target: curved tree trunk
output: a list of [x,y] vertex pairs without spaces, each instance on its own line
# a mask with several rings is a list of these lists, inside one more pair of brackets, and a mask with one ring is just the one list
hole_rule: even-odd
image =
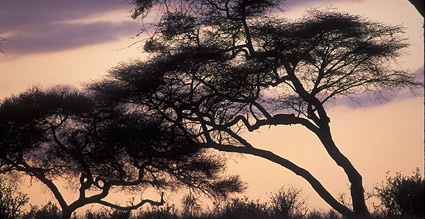
[[72,212],[71,210],[67,209],[62,209],[62,217],[60,218],[64,219],[68,219],[71,218]]
[[344,170],[351,184],[350,186],[350,190],[354,213],[356,216],[361,218],[370,217],[370,214],[368,210],[365,202],[364,191],[362,183],[362,177],[361,175],[352,164],[339,150],[333,140],[329,128],[321,128],[320,133],[316,133],[324,146],[331,157],[337,164],[339,166]]
[[207,147],[216,149],[220,151],[230,152],[234,152],[246,154],[250,154],[255,156],[264,158],[275,163],[280,165],[290,170],[305,179],[312,187],[322,199],[326,202],[334,209],[340,213],[345,218],[352,218],[355,216],[351,210],[336,200],[323,186],[317,179],[306,170],[298,166],[290,161],[279,156],[269,151],[255,148],[253,147],[239,147],[224,145],[220,145],[212,143],[208,144],[207,142],[206,147]]

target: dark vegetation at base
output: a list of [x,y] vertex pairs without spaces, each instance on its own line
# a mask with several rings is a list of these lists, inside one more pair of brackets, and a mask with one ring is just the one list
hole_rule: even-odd
[[[284,216],[284,212],[278,210],[278,206],[272,204],[276,204],[272,200],[262,203],[257,200],[256,201],[250,200],[246,197],[242,198],[236,198],[231,200],[221,207],[216,206],[216,207],[210,210],[202,212],[192,213],[181,212],[176,209],[174,205],[167,205],[160,207],[155,207],[151,209],[132,213],[128,211],[113,210],[104,208],[96,212],[88,211],[83,215],[74,216],[71,218],[78,219],[82,218],[93,219],[165,219],[259,219],[299,219],[303,218],[310,219],[339,219],[343,217],[332,209],[327,212],[314,210],[308,212],[306,207],[304,214],[297,213]],[[61,218],[61,214],[59,209],[56,205],[49,203],[41,208],[34,207],[29,213],[28,211],[23,218],[28,219],[42,219],[47,218],[52,219]],[[409,215],[401,216],[389,216],[387,211],[382,212],[376,212],[371,214],[377,219],[412,219],[425,218],[423,217]]]
[[[178,210],[174,204],[166,204],[162,206],[154,206],[147,209],[135,211],[122,211],[114,209],[106,208],[96,211],[88,211],[84,214],[77,215],[74,213],[72,218],[77,219],[81,218],[94,219],[128,219],[132,218],[143,219],[248,219],[260,218],[263,219],[299,219],[303,218],[312,219],[337,219],[342,218],[340,214],[333,210],[327,212],[309,209],[306,201],[302,195],[302,191],[293,187],[284,187],[272,193],[268,201],[262,202],[258,200],[251,200],[247,197],[231,199],[223,203],[217,202],[212,209],[202,209],[199,199],[193,194],[186,195],[182,200],[183,210]],[[417,170],[410,176],[406,176],[396,172],[394,176],[387,176],[386,180],[376,186],[374,196],[379,198],[381,202],[379,206],[376,206],[372,216],[377,219],[415,219],[424,218],[424,179]],[[6,209],[12,208],[17,209],[15,203],[25,203],[28,199],[26,195],[16,191],[16,188],[7,184],[3,180],[0,184],[1,191],[0,196],[0,201],[1,207],[0,218],[49,219],[61,218],[62,215],[60,207],[51,202],[41,207],[31,205],[31,209],[24,213],[19,208],[12,214],[4,214],[11,211]]]

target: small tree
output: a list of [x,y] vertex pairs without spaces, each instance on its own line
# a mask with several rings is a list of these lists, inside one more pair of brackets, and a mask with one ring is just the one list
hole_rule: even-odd
[[[224,163],[219,157],[206,154],[196,146],[196,142],[185,137],[178,128],[165,126],[160,117],[154,115],[147,117],[141,116],[135,107],[132,112],[124,113],[121,108],[107,105],[98,97],[94,97],[72,89],[61,87],[44,92],[37,88],[31,89],[17,96],[5,99],[0,106],[0,168],[1,173],[19,172],[37,178],[52,192],[62,209],[62,218],[69,218],[72,212],[86,204],[99,204],[120,210],[134,210],[147,203],[161,206],[164,202],[162,194],[156,201],[140,197],[139,202],[136,198],[127,206],[117,205],[104,200],[110,192],[123,190],[135,192],[150,188],[162,191],[187,186],[215,197],[225,197],[228,193],[241,191],[243,186],[237,177],[222,177]],[[78,198],[70,203],[66,201],[56,183],[61,179],[77,185]]]
[[294,219],[299,218],[305,218],[307,214],[308,210],[305,200],[301,197],[302,191],[293,187],[287,188],[283,187],[273,193],[270,200],[271,204],[272,211],[278,216],[285,219],[290,218]]
[[21,216],[22,216],[22,212],[21,208],[27,203],[29,199],[27,195],[17,191],[16,187],[15,186],[10,184],[8,180],[2,175],[0,175],[0,218],[10,219],[17,218]]
[[387,215],[391,217],[412,218],[423,218],[425,215],[425,208],[424,210],[425,202],[425,181],[421,175],[418,168],[411,176],[405,176],[397,172],[394,177],[386,176],[386,181],[380,185],[375,187],[377,195],[380,199],[383,207],[385,207]]
[[190,191],[189,193],[185,195],[182,199],[183,210],[182,213],[183,217],[187,217],[190,218],[199,216],[202,210],[200,202],[198,197]]
[[31,207],[30,211],[26,212],[22,218],[25,219],[58,219],[62,218],[62,214],[59,207],[55,204],[50,201],[44,205],[40,207],[36,205],[31,205]]

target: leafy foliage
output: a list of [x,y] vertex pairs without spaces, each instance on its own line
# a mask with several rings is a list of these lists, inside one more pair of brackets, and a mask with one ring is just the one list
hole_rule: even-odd
[[151,55],[149,60],[121,65],[111,70],[109,77],[90,86],[97,94],[120,106],[136,106],[149,115],[163,115],[169,127],[179,127],[184,135],[194,140],[200,147],[217,149],[221,151],[245,153],[259,156],[277,163],[306,179],[327,203],[346,217],[352,217],[352,210],[338,201],[306,170],[286,159],[271,152],[256,148],[240,135],[245,131],[253,132],[263,126],[278,125],[301,125],[316,134],[333,160],[343,169],[351,183],[351,194],[354,212],[360,216],[368,216],[361,175],[346,157],[340,152],[332,138],[326,104],[338,98],[354,99],[363,94],[379,97],[401,89],[414,89],[422,85],[405,70],[395,68],[393,62],[408,45],[403,37],[403,28],[370,21],[358,16],[332,11],[322,11],[312,10],[302,19],[291,21],[266,15],[280,2],[239,0],[217,1],[196,1],[150,1],[148,5],[132,1],[140,10],[140,15],[145,15],[150,7],[158,7],[158,21],[151,24],[155,27],[144,47]]
[[412,218],[423,218],[425,215],[424,204],[425,206],[425,195],[424,191],[425,187],[425,181],[421,175],[418,168],[411,176],[405,176],[397,172],[395,177],[387,176],[385,182],[375,188],[378,196],[381,200],[382,204],[386,209],[387,214],[391,217]]
[[271,202],[272,208],[276,215],[280,215],[284,218],[304,218],[307,214],[308,211],[305,200],[301,196],[302,191],[297,189],[293,187],[290,187],[286,189],[282,187],[274,193],[271,197]]
[[40,207],[36,205],[32,205],[30,211],[25,213],[23,217],[23,219],[58,219],[62,218],[62,215],[59,207],[55,204],[49,201],[49,202],[41,207]]
[[[283,187],[273,193],[268,201],[262,202],[258,200],[251,200],[247,197],[230,199],[225,202],[216,203],[213,209],[193,211],[187,211],[186,206],[180,211],[173,205],[167,204],[146,209],[131,213],[127,211],[112,210],[103,208],[95,212],[87,211],[83,216],[74,215],[73,218],[77,218],[100,219],[100,218],[121,219],[135,218],[146,219],[158,218],[163,219],[236,219],[240,218],[283,219],[295,219],[299,218],[316,219],[338,219],[342,217],[333,211],[326,213],[314,210],[308,212],[303,198],[301,194],[301,190],[296,189],[292,187],[288,188]],[[23,218],[27,218],[31,215],[42,215],[46,218],[57,218],[58,211],[54,204],[49,203],[40,209],[33,207],[31,211]],[[183,202],[194,202],[199,203],[196,197],[191,194],[183,199]],[[289,214],[283,215],[281,209],[282,203],[286,203],[290,210]],[[281,200],[291,200],[289,202]]]
[[0,218],[9,219],[17,218],[21,216],[22,216],[22,207],[27,203],[29,199],[27,195],[22,193],[18,191],[17,190],[16,186],[12,185],[7,179],[7,178],[2,175],[0,175]]
[[[162,205],[164,201],[161,194],[160,201],[142,199],[137,203],[133,203],[129,206],[119,206],[103,200],[112,189],[135,191],[150,188],[166,191],[185,186],[201,191],[208,195],[218,198],[226,197],[229,193],[243,191],[243,186],[238,177],[223,177],[224,163],[220,157],[206,154],[204,150],[196,146],[196,142],[182,134],[182,130],[177,127],[169,127],[160,116],[146,116],[139,113],[137,109],[131,112],[124,112],[124,108],[107,106],[101,98],[64,87],[60,87],[45,92],[36,87],[17,96],[5,99],[0,106],[0,172],[7,173],[13,171],[22,172],[35,177],[42,182],[53,192],[61,207],[63,216],[68,217],[76,209],[87,204],[95,203],[122,210],[136,209],[146,203],[153,205]],[[70,204],[66,203],[53,181],[64,179],[78,184],[79,198]],[[86,191],[95,191],[94,195],[88,196]]]
[[89,219],[103,219],[107,218],[116,219],[127,219],[131,217],[131,211],[127,211],[113,210],[103,208],[103,209],[100,210],[95,212],[87,211],[85,215],[84,214],[84,218]]

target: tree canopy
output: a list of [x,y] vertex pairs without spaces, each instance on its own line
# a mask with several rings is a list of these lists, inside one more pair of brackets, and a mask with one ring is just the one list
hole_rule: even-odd
[[[120,65],[111,70],[108,79],[90,85],[92,89],[122,106],[130,105],[144,110],[147,115],[159,114],[165,117],[170,126],[179,127],[184,134],[195,140],[201,148],[214,148],[221,151],[244,153],[261,157],[281,165],[307,180],[316,192],[332,207],[346,217],[369,215],[365,202],[361,175],[345,155],[341,153],[332,138],[326,104],[338,98],[354,99],[360,95],[366,94],[378,97],[385,93],[406,88],[412,89],[421,85],[407,71],[397,68],[394,62],[408,45],[402,36],[403,28],[370,21],[358,16],[332,11],[311,10],[304,18],[294,21],[268,16],[266,12],[273,10],[273,1],[207,1],[177,1],[175,5],[166,8],[159,21],[154,24],[155,30],[145,45],[145,50],[151,54],[150,60]],[[243,131],[253,131],[269,125],[302,125],[317,136],[330,156],[344,171],[351,184],[352,209],[337,201],[315,177],[306,170],[281,156],[253,146],[242,135]],[[153,5],[167,2],[154,1],[144,4],[134,1],[142,9],[136,8],[134,17],[146,15],[147,9]],[[200,10],[201,6],[212,10]]]
[[[87,204],[99,204],[122,210],[136,209],[146,203],[153,205],[160,205],[164,203],[163,194],[156,201],[142,198],[128,206],[121,206],[104,200],[110,192],[121,190],[140,192],[147,188],[153,188],[160,192],[185,186],[217,198],[225,197],[229,193],[243,191],[243,185],[236,176],[227,177],[223,176],[224,166],[223,159],[218,156],[206,153],[191,139],[187,138],[179,128],[167,126],[160,116],[141,114],[135,107],[130,111],[123,107],[112,107],[93,95],[64,87],[59,87],[48,91],[43,91],[38,88],[31,89],[19,95],[5,99],[0,106],[0,169],[2,173],[17,171],[36,178],[46,185],[54,195],[62,209],[62,218],[68,218],[74,210]],[[70,203],[65,200],[57,184],[61,180],[77,183],[78,199]]]

